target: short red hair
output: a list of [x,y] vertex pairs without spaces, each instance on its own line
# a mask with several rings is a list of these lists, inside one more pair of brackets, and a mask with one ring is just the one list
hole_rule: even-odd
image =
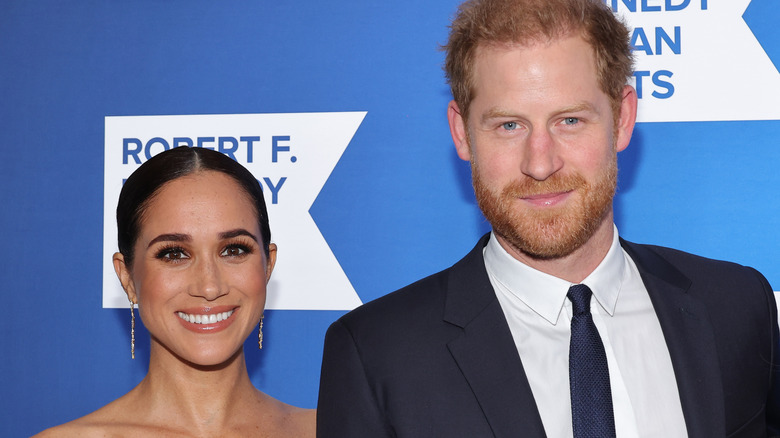
[[463,116],[467,120],[470,102],[474,97],[474,63],[478,46],[510,44],[526,45],[553,40],[579,32],[594,50],[598,79],[601,90],[609,97],[612,104],[613,114],[618,114],[622,98],[622,91],[632,73],[633,61],[627,26],[600,0],[469,0],[461,4],[451,25],[448,43],[443,47],[446,51],[445,70],[453,97]]

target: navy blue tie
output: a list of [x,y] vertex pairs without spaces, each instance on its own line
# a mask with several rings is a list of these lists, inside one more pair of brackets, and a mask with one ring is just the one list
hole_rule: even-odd
[[605,350],[590,312],[591,290],[585,284],[578,284],[570,287],[567,295],[573,305],[569,362],[569,374],[572,409],[573,433],[574,438],[603,438],[616,436],[608,367]]

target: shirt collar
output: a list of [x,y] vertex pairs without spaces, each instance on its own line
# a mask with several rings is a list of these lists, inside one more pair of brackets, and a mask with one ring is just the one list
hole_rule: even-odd
[[[552,324],[556,324],[565,302],[568,290],[572,283],[537,270],[517,260],[505,251],[491,231],[491,237],[484,251],[485,266],[492,277],[515,297]],[[589,274],[581,283],[588,285],[599,304],[609,315],[613,315],[623,279],[625,260],[619,241],[617,228],[613,225],[613,240],[607,255],[591,274]]]

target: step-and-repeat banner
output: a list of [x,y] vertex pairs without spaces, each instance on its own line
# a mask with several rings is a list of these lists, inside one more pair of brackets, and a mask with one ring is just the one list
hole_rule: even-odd
[[[450,97],[441,68],[448,24],[457,6],[457,0],[375,2],[161,1],[110,2],[96,1],[11,0],[0,3],[0,224],[4,233],[0,243],[0,324],[3,358],[0,362],[0,436],[26,436],[92,411],[130,390],[147,372],[149,334],[137,328],[136,360],[130,360],[130,309],[109,262],[116,247],[114,210],[123,179],[154,154],[175,146],[206,147],[223,152],[251,169],[264,189],[279,260],[269,287],[262,352],[249,340],[246,347],[249,372],[256,387],[288,403],[315,407],[323,336],[328,325],[346,311],[456,262],[489,228],[474,202],[468,163],[458,160],[448,132],[445,109]],[[780,14],[776,0],[604,0],[630,23],[637,61],[633,82],[640,96],[639,123],[630,147],[619,155],[620,181],[615,206],[618,229],[628,240],[664,245],[757,267],[780,289],[780,234],[774,225],[779,211],[780,113]]]

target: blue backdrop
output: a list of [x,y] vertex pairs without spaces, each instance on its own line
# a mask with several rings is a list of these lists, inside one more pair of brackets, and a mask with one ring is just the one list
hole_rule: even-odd
[[[444,41],[458,0],[373,2],[349,1],[104,1],[5,0],[0,5],[0,225],[1,350],[0,369],[0,436],[26,436],[92,411],[130,390],[146,373],[149,341],[145,330],[137,334],[137,359],[130,360],[128,309],[102,309],[104,141],[105,116],[366,111],[367,115],[309,211],[363,303],[455,263],[489,228],[473,200],[468,163],[458,160],[448,132],[445,109],[450,97],[441,69],[443,57],[437,46]],[[615,218],[622,236],[637,242],[660,244],[757,267],[779,289],[780,273],[775,252],[780,240],[774,226],[780,204],[777,200],[780,123],[774,115],[753,120],[701,120],[692,113],[689,122],[641,122],[628,149],[619,155],[620,179]],[[291,404],[315,408],[324,331],[343,311],[268,310],[265,322],[265,348],[258,352],[250,337],[246,350],[251,379],[262,390]],[[743,18],[775,66],[780,65],[780,14],[774,0],[728,0],[750,4]],[[778,105],[780,94],[773,89],[755,98]],[[748,78],[733,77],[718,85],[724,89]],[[709,0],[710,10],[726,0]],[[685,61],[697,62],[693,53]]]

